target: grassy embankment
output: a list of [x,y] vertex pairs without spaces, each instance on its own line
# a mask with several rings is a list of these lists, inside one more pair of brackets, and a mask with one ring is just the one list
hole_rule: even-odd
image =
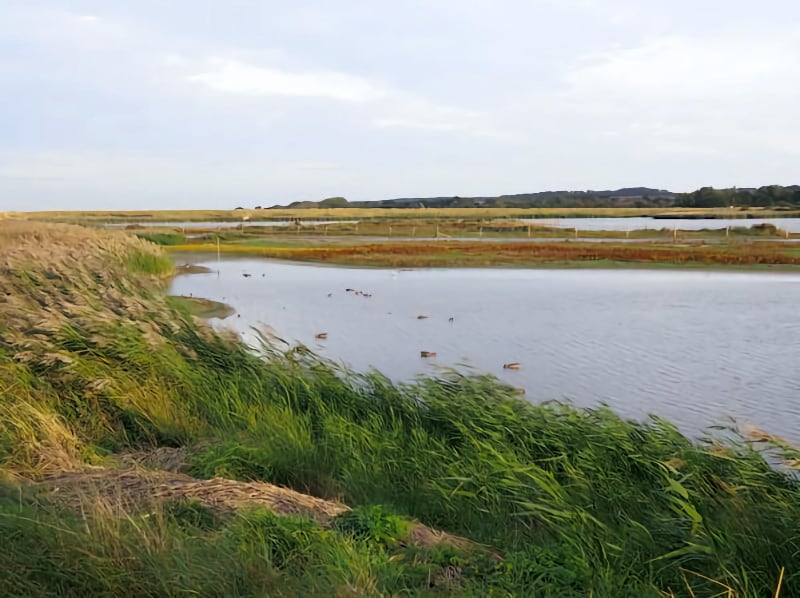
[[[567,596],[787,596],[800,594],[800,485],[792,476],[767,465],[760,451],[771,446],[788,462],[800,455],[776,437],[753,433],[748,441],[691,442],[665,422],[631,423],[605,409],[581,410],[558,404],[529,405],[491,378],[425,379],[411,385],[394,385],[378,374],[357,375],[336,369],[302,350],[257,357],[233,340],[219,336],[164,299],[163,278],[172,268],[156,247],[130,236],[66,228],[0,227],[0,472],[0,535],[3,539],[0,585],[8,595],[382,595],[401,594]],[[270,481],[326,500],[316,500],[258,482],[239,483],[234,480]],[[443,536],[417,524],[417,520],[471,540]]]

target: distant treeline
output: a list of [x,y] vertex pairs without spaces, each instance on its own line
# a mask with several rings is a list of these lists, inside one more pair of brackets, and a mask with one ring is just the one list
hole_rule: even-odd
[[272,206],[276,208],[289,208],[293,209],[316,208],[362,207],[377,208],[449,208],[486,207],[509,208],[597,208],[614,207],[637,208],[660,207],[712,207],[741,206],[800,207],[800,185],[785,186],[771,185],[758,188],[740,188],[716,189],[712,187],[704,187],[689,193],[674,193],[667,190],[639,187],[599,191],[551,191],[490,197],[465,197],[459,196],[420,198],[402,198],[373,201],[349,202],[345,197],[333,197],[318,201],[293,202],[287,206]]
[[675,205],[681,207],[713,207],[736,206],[766,206],[773,207],[788,206],[795,207],[800,206],[800,186],[796,185],[789,186],[771,185],[758,188],[739,188],[717,189],[710,187],[704,187],[693,192],[676,195]]

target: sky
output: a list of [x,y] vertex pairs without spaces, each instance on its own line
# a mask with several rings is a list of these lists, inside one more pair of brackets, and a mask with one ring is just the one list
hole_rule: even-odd
[[294,0],[0,0],[0,210],[210,208],[252,207],[344,196],[353,201],[403,197],[492,195],[562,189],[579,190],[647,186],[686,192],[705,185],[720,187],[800,183],[800,6],[796,0],[485,0]]

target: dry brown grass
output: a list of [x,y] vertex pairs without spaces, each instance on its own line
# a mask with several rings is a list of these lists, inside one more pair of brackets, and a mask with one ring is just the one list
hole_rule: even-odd
[[[185,454],[184,450],[163,448],[152,454],[141,454],[130,457],[137,463],[164,464],[175,471],[145,469],[137,466],[115,469],[97,467],[54,474],[35,484],[36,488],[44,491],[47,498],[79,512],[126,513],[157,509],[167,503],[182,501],[196,501],[218,515],[223,516],[256,508],[266,508],[278,515],[299,515],[311,518],[323,525],[328,525],[334,517],[351,509],[341,502],[321,499],[286,488],[263,482],[244,482],[221,478],[200,480],[178,472]],[[424,547],[446,545],[461,550],[471,550],[479,547],[470,540],[431,528],[414,521],[406,540],[409,545]]]
[[243,482],[220,478],[201,480],[180,473],[139,469],[113,469],[99,468],[78,472],[65,472],[47,477],[40,485],[49,491],[52,498],[59,498],[75,504],[84,496],[95,497],[119,506],[126,511],[153,507],[167,502],[196,500],[221,515],[247,508],[264,507],[280,515],[305,515],[324,523],[348,509],[346,505],[336,502],[320,499],[285,488],[262,482]]
[[[137,396],[141,389],[138,385],[111,378],[100,368],[90,372],[80,364],[79,354],[63,349],[71,334],[90,354],[93,347],[104,347],[110,342],[108,332],[123,326],[135,331],[153,347],[162,346],[164,332],[173,330],[176,324],[165,304],[146,290],[148,286],[160,284],[160,277],[130,269],[153,260],[163,260],[160,249],[133,236],[69,226],[7,221],[0,222],[0,352],[11,358],[0,366],[0,435],[16,439],[13,458],[7,465],[13,470],[16,465],[36,474],[75,468],[80,461],[83,444],[75,430],[57,415],[53,406],[60,398],[42,389],[46,385],[35,381],[39,375],[50,384],[66,386],[82,396],[87,405],[111,398],[131,404],[146,398]],[[167,410],[168,403],[153,403]],[[167,418],[172,414],[164,413],[159,416]]]
[[160,248],[132,236],[71,226],[7,222],[0,224],[0,320],[0,344],[14,351],[15,359],[21,362],[69,366],[72,359],[61,352],[54,340],[55,334],[67,328],[76,328],[89,333],[94,342],[102,343],[104,338],[98,335],[109,326],[126,325],[138,330],[155,346],[160,345],[160,325],[172,328],[168,311],[163,301],[155,300],[139,286],[159,283],[159,277],[143,272],[131,272],[129,264],[139,259],[145,260],[163,260]]

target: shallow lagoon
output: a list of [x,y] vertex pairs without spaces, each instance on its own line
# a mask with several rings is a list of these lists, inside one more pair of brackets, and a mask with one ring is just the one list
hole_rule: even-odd
[[[171,292],[228,302],[239,314],[218,324],[234,328],[253,341],[252,327],[270,330],[286,341],[303,343],[324,356],[363,370],[373,366],[398,381],[421,373],[436,374],[438,367],[455,367],[465,372],[492,373],[515,386],[525,388],[528,401],[568,398],[576,405],[593,406],[605,402],[625,416],[641,419],[651,412],[674,422],[690,434],[699,434],[706,425],[729,422],[730,416],[796,440],[800,438],[800,373],[796,368],[800,353],[800,276],[790,274],[661,270],[445,269],[400,270],[330,267],[252,259],[214,259],[196,260],[216,272],[176,277]],[[502,368],[507,362],[520,362],[519,372]],[[435,359],[420,358],[422,350],[437,352]],[[349,287],[372,296],[368,297],[346,291]],[[314,339],[320,331],[329,334],[326,340]]]

